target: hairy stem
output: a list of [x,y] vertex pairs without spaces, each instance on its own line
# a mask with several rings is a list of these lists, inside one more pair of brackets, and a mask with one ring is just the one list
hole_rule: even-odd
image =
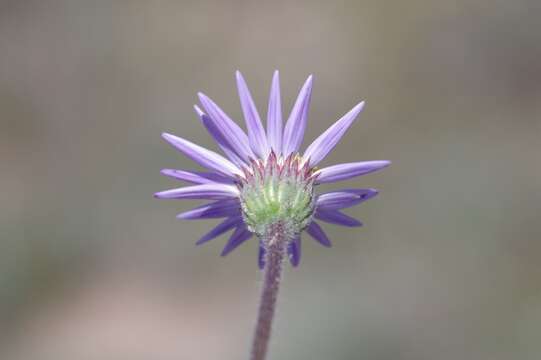
[[283,264],[287,246],[289,239],[282,223],[279,223],[269,226],[268,230],[262,240],[266,250],[264,275],[263,284],[256,325],[252,346],[250,360],[265,360],[271,333],[272,322],[274,317],[277,298],[281,277]]

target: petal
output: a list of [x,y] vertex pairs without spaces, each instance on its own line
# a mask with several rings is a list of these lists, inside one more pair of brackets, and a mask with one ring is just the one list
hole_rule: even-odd
[[235,231],[230,238],[222,251],[221,256],[225,256],[244,242],[254,235],[243,225],[242,226],[237,227]]
[[292,266],[297,267],[299,265],[301,256],[301,240],[300,235],[288,244],[287,251],[289,258],[290,262]]
[[262,244],[260,240],[258,255],[258,265],[260,269],[263,269],[265,265],[266,259],[265,260],[266,252],[265,248]]
[[307,233],[314,239],[322,245],[326,247],[331,247],[331,243],[327,236],[319,224],[318,224],[314,221],[312,221],[308,227],[306,229]]
[[307,122],[308,109],[310,104],[312,85],[312,75],[310,75],[304,84],[300,91],[296,101],[286,124],[284,131],[282,143],[282,152],[283,156],[287,156],[291,153],[297,152],[302,142]]
[[177,219],[182,219],[186,220],[191,219],[203,219],[212,218],[229,217],[233,216],[240,215],[240,204],[238,199],[228,199],[224,200],[221,200],[208,204],[203,205],[177,215]]
[[330,223],[349,227],[353,227],[362,226],[361,222],[337,210],[329,210],[317,209],[314,216],[319,219],[326,222]]
[[199,98],[204,109],[230,146],[239,157],[246,162],[248,162],[250,157],[255,157],[249,146],[249,142],[248,138],[241,128],[221,109],[209,98],[205,94],[199,93]]
[[227,183],[231,183],[233,181],[231,179],[218,175],[214,173],[204,172],[193,172],[181,170],[173,169],[163,169],[160,173],[178,180],[185,181],[190,183],[199,184],[203,184],[217,182]]
[[361,102],[330,127],[322,134],[308,147],[303,156],[305,159],[309,159],[311,166],[315,166],[325,158],[337,144],[348,129],[364,106],[364,102]]
[[200,240],[197,241],[196,245],[200,245],[213,239],[235,227],[239,226],[243,223],[242,216],[235,216],[226,219],[215,227],[209,232],[203,236]]
[[209,172],[205,172],[193,171],[191,172],[201,177],[209,180],[212,182],[216,182],[220,183],[231,184],[235,183],[235,180],[229,177],[224,176],[217,173]]
[[269,99],[267,119],[267,129],[268,143],[277,155],[280,155],[282,151],[282,142],[283,130],[282,117],[280,93],[279,72],[275,71],[273,76]]
[[235,174],[240,174],[240,170],[231,162],[220,155],[184,139],[167,133],[163,133],[162,137],[175,148],[200,165],[209,169],[214,170],[222,174],[233,178]]
[[239,192],[236,186],[216,183],[211,184],[203,184],[168,190],[156,193],[154,196],[161,199],[217,199],[236,198],[239,196]]
[[338,191],[330,192],[319,195],[317,199],[317,204],[318,208],[323,209],[340,209],[349,207],[354,206],[371,198],[377,195],[378,191],[374,189],[343,189]]
[[382,160],[378,161],[370,161],[340,164],[327,167],[321,169],[316,172],[317,177],[316,182],[318,184],[335,182],[363,175],[377,171],[390,165],[390,161]]
[[237,70],[236,77],[237,85],[241,106],[244,116],[248,132],[248,137],[250,146],[253,151],[259,158],[266,159],[269,152],[265,131],[262,125],[260,117],[249,90],[247,85],[241,73]]
[[246,165],[235,152],[229,143],[225,136],[218,128],[208,115],[204,114],[198,106],[194,104],[194,109],[195,109],[201,121],[209,133],[213,138],[222,150],[227,157],[235,164],[239,167]]

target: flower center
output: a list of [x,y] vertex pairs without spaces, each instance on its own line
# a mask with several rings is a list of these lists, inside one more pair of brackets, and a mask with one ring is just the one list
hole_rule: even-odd
[[243,168],[244,177],[239,176],[237,184],[240,192],[240,199],[244,220],[250,230],[260,236],[264,234],[266,229],[273,224],[280,223],[284,224],[292,237],[302,231],[310,223],[315,207],[315,199],[313,189],[313,185],[317,175],[314,175],[315,169],[309,167],[308,163],[303,164],[302,159],[298,154],[292,154],[285,158],[276,156],[272,151],[266,161],[260,160],[252,160],[248,168]]

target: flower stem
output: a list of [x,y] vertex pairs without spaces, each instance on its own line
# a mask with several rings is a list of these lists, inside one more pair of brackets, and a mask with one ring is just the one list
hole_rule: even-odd
[[265,259],[265,266],[263,283],[255,331],[252,346],[250,360],[265,360],[271,333],[272,322],[274,317],[277,298],[282,273],[282,269],[287,245],[290,239],[281,223],[277,223],[269,226],[262,240],[266,250]]

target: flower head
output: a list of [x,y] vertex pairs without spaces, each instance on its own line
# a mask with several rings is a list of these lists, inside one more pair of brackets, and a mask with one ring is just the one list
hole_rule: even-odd
[[381,169],[389,165],[390,161],[367,161],[341,164],[320,168],[316,167],[331,151],[346,132],[364,106],[364,102],[359,103],[311,143],[301,156],[299,152],[306,127],[312,87],[312,75],[308,78],[301,89],[284,128],[283,126],[279,84],[279,75],[277,71],[273,75],[267,114],[267,126],[265,130],[248,88],[240,72],[236,73],[238,91],[248,135],[221,109],[207,96],[200,92],[199,97],[203,109],[194,106],[197,115],[223,152],[226,157],[171,134],[163,133],[163,138],[174,147],[192,160],[208,170],[204,172],[167,169],[162,170],[162,174],[194,185],[158,192],[154,196],[165,199],[196,199],[213,200],[209,203],[177,215],[181,219],[226,218],[196,243],[201,244],[213,239],[226,232],[234,230],[221,254],[226,255],[255,234],[260,238],[259,265],[263,268],[266,245],[262,240],[269,227],[280,224],[290,239],[287,250],[291,263],[295,266],[299,265],[301,250],[301,232],[305,231],[318,242],[328,248],[332,244],[316,220],[349,227],[362,225],[359,221],[345,214],[341,210],[361,203],[377,195],[377,189],[345,189],[319,194],[314,191],[318,184],[335,182],[367,174]]

